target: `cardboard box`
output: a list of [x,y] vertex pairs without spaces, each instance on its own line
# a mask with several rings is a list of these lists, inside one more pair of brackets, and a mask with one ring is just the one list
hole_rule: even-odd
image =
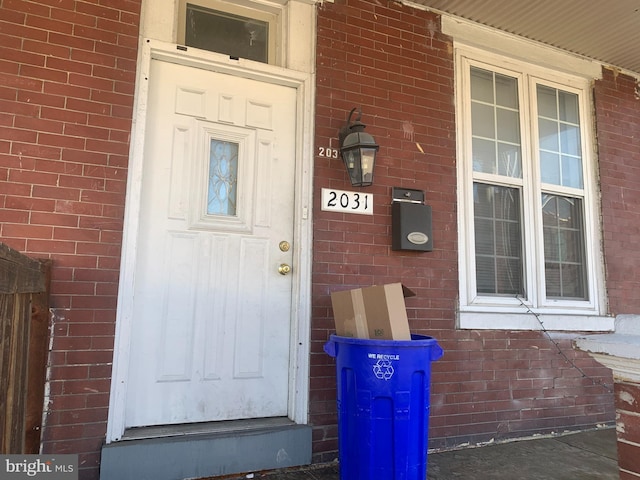
[[337,335],[349,337],[372,339],[411,340],[404,298],[416,295],[412,291],[400,283],[332,292],[331,296]]

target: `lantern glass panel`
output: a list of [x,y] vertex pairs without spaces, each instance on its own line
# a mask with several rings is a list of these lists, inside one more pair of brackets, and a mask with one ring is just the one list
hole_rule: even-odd
[[364,147],[360,149],[361,153],[361,184],[368,185],[372,183],[373,179],[374,167],[375,159],[377,148],[366,148]]

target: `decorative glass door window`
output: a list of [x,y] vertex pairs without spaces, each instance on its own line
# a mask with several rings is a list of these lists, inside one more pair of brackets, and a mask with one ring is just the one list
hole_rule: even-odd
[[238,155],[239,147],[237,143],[226,141],[211,139],[210,144],[207,198],[207,215],[218,215],[235,216],[237,212]]
[[254,222],[252,205],[255,191],[251,186],[255,184],[257,160],[256,153],[256,130],[241,127],[204,121],[198,121],[198,134],[194,151],[193,187],[189,193],[191,197],[190,220],[191,228],[201,230],[247,232],[252,231]]

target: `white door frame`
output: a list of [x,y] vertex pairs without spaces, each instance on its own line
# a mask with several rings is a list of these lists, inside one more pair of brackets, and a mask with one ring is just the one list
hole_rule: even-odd
[[139,232],[137,228],[140,209],[149,77],[151,60],[155,59],[295,88],[297,92],[296,162],[294,204],[292,316],[290,346],[289,418],[297,424],[308,424],[311,297],[312,223],[311,215],[313,172],[313,75],[241,59],[232,61],[229,56],[192,49],[181,50],[175,44],[142,38],[139,58],[127,185],[114,349],[114,356],[106,438],[106,443],[121,440],[125,429],[125,407],[127,391],[129,358],[133,311],[134,276]]

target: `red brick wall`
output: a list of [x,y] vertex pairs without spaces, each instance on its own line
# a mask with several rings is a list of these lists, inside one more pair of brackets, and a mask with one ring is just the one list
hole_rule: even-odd
[[594,96],[595,100],[602,200],[602,219],[604,226],[604,249],[606,258],[607,282],[610,309],[613,314],[640,314],[640,244],[638,238],[640,222],[640,84],[633,78],[605,69],[601,80],[596,82]]
[[640,477],[640,425],[639,417],[640,411],[640,388],[637,383],[620,381],[615,383],[615,395],[616,419],[618,444],[618,459],[620,470],[620,476],[621,480],[631,479]]
[[[337,147],[337,133],[350,109],[361,104],[367,129],[381,145],[375,185],[365,190],[376,195],[374,217],[322,212],[319,201],[322,186],[351,190],[340,160],[317,156],[315,167],[313,314],[310,415],[314,426],[315,461],[336,457],[335,375],[332,361],[321,348],[334,327],[328,293],[335,288],[403,281],[419,295],[407,301],[412,330],[436,336],[445,350],[445,357],[433,365],[431,446],[438,446],[588,426],[613,419],[611,396],[572,369],[543,335],[532,332],[479,332],[454,330],[457,289],[456,175],[452,44],[439,33],[438,16],[391,2],[340,0],[319,6],[318,29],[316,147]],[[54,321],[50,405],[44,437],[44,452],[79,453],[83,479],[95,478],[106,425],[129,137],[131,124],[140,0],[83,1],[79,0],[3,0],[0,10],[0,164],[0,240],[32,256],[53,258],[52,308]],[[633,81],[606,71],[604,80],[596,85],[607,252],[619,251],[620,230],[632,241],[633,210],[613,201],[620,197],[630,202],[637,189],[627,173],[614,175],[616,167],[637,158],[638,120]],[[433,211],[434,251],[427,254],[390,251],[390,189],[394,186],[424,190]],[[609,293],[615,313],[633,312],[633,278],[623,271],[624,257],[607,264],[611,280]],[[571,351],[568,338],[558,337],[559,344],[589,375],[609,381],[608,370],[597,366],[583,354]]]
[[[640,299],[637,293],[640,288],[640,251],[638,239],[638,230],[640,223],[640,82],[630,77],[605,68],[602,79],[596,82],[594,91],[599,155],[599,169],[602,199],[602,220],[604,228],[604,247],[606,262],[607,286],[610,309],[613,314],[640,314]],[[639,460],[640,425],[638,421],[640,390],[635,383],[616,382],[615,387],[615,405],[617,410],[618,456],[621,479],[640,478],[640,464]]]
[[0,9],[0,43],[2,50],[0,65],[0,241],[33,257],[53,259],[52,284],[53,339],[49,409],[43,436],[45,452],[80,453],[81,478],[97,478],[100,446],[104,441],[110,383],[116,300],[137,52],[140,0],[83,1],[79,0],[3,0]]
[[[338,0],[318,8],[316,151],[323,147],[337,148],[337,133],[351,108],[362,105],[363,121],[380,146],[374,186],[364,189],[375,197],[373,217],[320,211],[321,187],[352,190],[340,159],[315,158],[313,308],[310,412],[314,430],[314,459],[321,462],[337,457],[337,437],[334,363],[321,348],[334,329],[330,300],[331,290],[401,281],[418,294],[406,300],[412,332],[435,336],[445,351],[444,358],[433,365],[432,383],[430,445],[436,447],[586,427],[613,420],[613,395],[571,367],[545,335],[537,332],[466,331],[455,330],[455,310],[458,291],[457,251],[456,170],[453,52],[451,40],[440,33],[438,15],[390,2],[372,2],[361,0]],[[433,207],[434,252],[422,253],[391,251],[391,190],[393,186],[425,190],[427,203]],[[611,383],[609,370],[596,364],[583,353],[572,351],[569,336],[556,335],[553,340],[591,377]]]

